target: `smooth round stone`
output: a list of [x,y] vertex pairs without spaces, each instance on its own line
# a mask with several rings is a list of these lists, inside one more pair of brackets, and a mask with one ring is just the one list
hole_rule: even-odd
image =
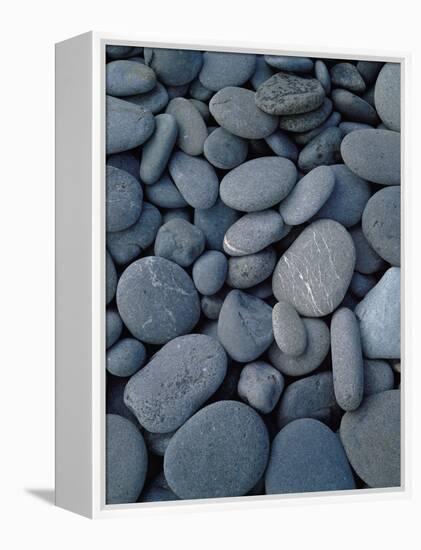
[[400,266],[400,186],[390,186],[382,189],[373,195],[367,203],[362,216],[362,228],[364,235],[371,246],[383,259],[392,265]]
[[295,493],[355,489],[355,481],[344,449],[338,436],[325,425],[317,420],[305,418],[290,423],[279,432],[272,443],[270,459],[265,475],[265,484],[266,494]]
[[196,107],[187,99],[180,97],[171,100],[166,109],[166,113],[172,115],[175,119],[178,126],[178,136],[177,143],[179,148],[185,153],[193,156],[197,156],[203,153],[203,149],[204,143],[208,135],[207,128],[202,116]]
[[113,259],[117,264],[122,265],[126,264],[139,257],[141,253],[151,245],[154,241],[162,220],[161,214],[156,207],[144,201],[141,214],[137,221],[127,229],[117,232],[107,233],[107,247]]
[[375,273],[384,267],[385,264],[383,259],[375,252],[368,242],[362,230],[361,226],[357,226],[350,229],[350,234],[353,240],[356,252],[356,257],[355,270],[363,274],[370,274]]
[[140,177],[143,182],[147,184],[152,184],[158,181],[165,170],[177,138],[178,132],[177,122],[173,116],[168,114],[161,114],[155,117],[155,131],[151,138],[144,144],[142,151],[142,157],[140,165]]
[[365,123],[372,125],[376,125],[378,122],[378,116],[375,109],[367,101],[347,90],[341,89],[333,89],[331,96],[335,110],[339,111],[347,120]]
[[267,64],[263,56],[257,54],[256,59],[256,65],[254,74],[250,77],[250,82],[252,86],[255,90],[264,82],[270,78],[273,74],[271,67]]
[[248,289],[262,282],[272,275],[276,262],[276,252],[271,248],[267,248],[257,253],[245,256],[228,258],[228,272],[226,281],[229,286],[240,289]]
[[220,197],[225,204],[239,211],[252,212],[263,210],[271,207],[278,203],[288,195],[297,180],[297,171],[293,162],[288,159],[279,157],[263,157],[248,161],[237,167],[224,176],[220,185]]
[[267,137],[276,130],[278,123],[278,118],[259,109],[255,102],[255,92],[244,88],[228,86],[215,94],[210,101],[209,106],[211,114],[219,125],[228,131],[237,136],[248,139],[259,139]]
[[331,88],[331,80],[329,71],[325,63],[321,60],[316,60],[314,67],[315,75],[322,85],[324,89],[326,94],[330,94]]
[[279,428],[281,428],[294,420],[301,418],[313,418],[325,423],[325,424],[334,426],[341,414],[340,410],[336,402],[333,385],[333,377],[331,372],[326,371],[303,378],[288,385],[282,394],[277,412],[277,421]]
[[287,133],[280,130],[276,130],[273,134],[264,139],[270,148],[277,156],[284,157],[291,160],[295,162],[298,156],[298,150],[296,145],[290,138]]
[[389,130],[370,129],[372,130],[361,130],[350,133],[343,140],[341,147],[341,152],[344,162],[354,173],[367,180],[384,185],[399,185],[401,168],[400,161],[400,134]]
[[350,289],[355,296],[361,299],[377,284],[377,280],[375,276],[371,275],[365,275],[355,271],[350,284]]
[[364,360],[364,395],[367,396],[393,389],[394,385],[394,374],[392,368],[388,362],[380,360]]
[[142,211],[143,197],[143,193],[142,188],[137,180],[127,172],[111,166],[106,166],[106,230],[111,232],[124,230],[134,224],[138,219]]
[[200,312],[200,304],[198,295],[193,283],[188,274],[178,265],[163,258],[152,256],[138,260],[130,265],[120,277],[117,289],[117,304],[119,313],[125,325],[136,338],[144,342],[154,344],[163,344],[180,335],[190,332],[199,320]]
[[211,250],[204,253],[195,261],[192,272],[192,278],[197,289],[201,294],[210,296],[219,291],[222,287],[225,281],[228,269],[228,265],[227,260],[224,254],[218,251],[213,251]]
[[136,417],[141,425],[151,432],[162,433],[172,432],[178,428],[207,401],[220,385],[225,377],[227,366],[227,359],[225,351],[217,340],[208,336],[197,334],[190,334],[176,338],[165,345],[152,357],[151,361],[130,379],[126,386],[124,398],[126,405]]
[[366,397],[358,410],[345,413],[340,426],[340,436],[350,463],[360,478],[370,487],[387,487],[400,486],[401,481],[400,462],[400,450],[401,446],[400,431],[400,390],[390,390]]
[[108,305],[114,298],[116,292],[117,284],[118,279],[116,269],[112,258],[108,251],[106,253],[106,304]]
[[316,214],[316,218],[328,218],[336,221],[347,227],[353,226],[360,221],[365,207],[371,195],[371,190],[369,184],[364,180],[352,172],[346,165],[340,164],[335,164],[330,166],[330,170],[333,172],[335,183],[333,190],[329,197]]
[[349,234],[342,225],[332,220],[325,219],[314,222],[305,228],[280,259],[274,271],[273,278],[273,288],[274,294],[278,301],[285,300],[292,304],[299,314],[311,317],[321,317],[334,311],[344,298],[353,274],[355,262],[355,250],[353,242]]
[[295,133],[293,136],[295,143],[302,145],[306,145],[310,142],[317,136],[327,129],[336,127],[340,124],[342,117],[338,112],[333,112],[324,123],[310,131],[301,133]]
[[365,61],[358,61],[356,66],[359,72],[362,76],[367,85],[370,85],[374,83],[383,65],[383,62]]
[[154,479],[147,486],[143,491],[139,502],[162,502],[178,500],[180,499],[172,492],[167,483],[163,472]]
[[315,215],[326,202],[329,198],[333,191],[335,186],[335,175],[332,169],[328,166],[318,166],[300,179],[290,193],[280,204],[279,211],[285,223],[292,226],[301,224],[307,221]]
[[277,73],[260,85],[257,90],[255,100],[258,107],[266,113],[273,115],[294,115],[308,112],[319,108],[322,104],[325,98],[325,93],[323,87],[317,79],[313,78],[303,78],[295,75],[284,73]]
[[341,162],[341,146],[343,135],[340,129],[336,127],[332,127],[325,130],[319,134],[306,145],[301,151],[298,158],[298,165],[301,170],[306,173],[319,166],[336,164]]
[[360,333],[357,319],[352,311],[346,308],[340,308],[334,313],[331,323],[331,345],[332,367],[335,395],[338,405],[344,410],[349,411],[357,409],[362,401],[364,388],[364,371]]
[[274,68],[282,71],[301,72],[305,73],[313,71],[313,62],[310,58],[302,57],[291,56],[273,55],[264,55],[265,62]]
[[365,81],[354,64],[347,62],[343,62],[335,65],[330,69],[331,80],[333,85],[350,91],[359,94],[364,92],[366,88]]
[[[203,313],[207,319],[216,321],[219,317],[220,312],[224,300],[223,297],[218,294],[208,296],[204,295],[201,300],[201,308]],[[215,333],[215,334],[217,338],[217,333]]]
[[128,60],[118,60],[110,62],[106,66],[106,93],[110,95],[119,97],[145,93],[150,91],[156,86],[156,76],[153,70],[145,65]]
[[245,404],[232,401],[220,401],[207,406],[198,412],[179,429],[170,442],[164,457],[164,473],[170,487],[180,498],[186,499],[209,498],[240,496],[250,491],[264,473],[269,455],[269,438],[264,422],[254,410]]
[[[292,305],[284,301],[282,301],[275,304],[272,311],[272,323],[275,342],[280,351],[284,354],[295,357],[300,356],[305,352],[307,345],[307,332],[305,323],[300,317]],[[273,355],[276,358],[278,354],[274,346]],[[283,358],[280,354],[281,359],[280,364],[283,364]]]
[[166,433],[156,433],[145,430],[144,435],[145,442],[149,451],[154,454],[158,456],[164,456],[167,447],[175,431]]
[[321,106],[316,110],[305,113],[285,116],[281,116],[279,124],[280,128],[287,131],[297,133],[301,133],[310,131],[316,128],[326,121],[332,111],[332,103],[329,98],[325,98]]
[[278,402],[284,387],[284,379],[282,375],[269,364],[261,360],[256,362],[247,364],[242,370],[238,384],[238,394],[241,399],[258,411],[264,414],[270,413],[274,408]]
[[136,501],[143,487],[146,475],[148,463],[147,450],[142,435],[137,427],[130,420],[114,414],[107,414],[106,419],[106,504],[112,504],[131,503]]
[[153,114],[144,108],[127,101],[122,100],[111,96],[106,96],[106,154],[112,154],[132,149],[144,143],[152,134],[155,128],[155,123]]
[[225,235],[223,243],[224,251],[231,256],[243,256],[259,252],[271,244],[281,239],[284,231],[284,224],[281,216],[273,210],[263,210],[265,211],[254,212],[244,215],[230,227]]
[[395,359],[400,357],[400,268],[392,267],[386,272],[377,284],[356,307],[355,313],[360,322],[360,330],[364,356],[371,359]]
[[168,174],[164,174],[157,182],[152,185],[145,186],[145,194],[147,199],[156,206],[164,208],[179,208],[187,206],[187,204]]
[[238,290],[232,290],[225,299],[218,320],[218,338],[231,358],[239,362],[247,362],[254,361],[269,347],[273,340],[272,323],[272,311],[270,306],[260,299]]
[[144,345],[134,338],[124,338],[115,344],[112,348],[107,351],[106,358],[106,370],[115,376],[126,377],[132,376],[136,372],[142,367],[146,359],[146,351]]
[[232,134],[223,128],[218,128],[209,135],[204,143],[204,155],[211,164],[217,168],[229,170],[239,165],[246,159],[248,151],[248,143],[244,139]]
[[160,227],[156,237],[154,249],[155,255],[171,260],[181,266],[186,267],[190,266],[202,253],[205,247],[205,239],[202,231],[198,228],[185,220],[178,218],[174,218]]
[[400,118],[401,104],[400,89],[401,85],[400,76],[400,63],[386,63],[381,70],[376,81],[374,95],[375,107],[380,118],[388,129],[400,132]]
[[120,337],[123,329],[123,325],[120,317],[116,310],[112,309],[107,309],[106,314],[106,345],[107,349],[111,347]]
[[205,87],[198,78],[192,82],[189,89],[190,96],[195,99],[205,102],[209,101],[213,94],[213,92]]
[[136,156],[129,152],[121,152],[123,153],[118,153],[108,156],[107,161],[107,166],[112,166],[119,169],[129,173],[139,181],[139,174],[140,160]]
[[301,355],[295,356],[287,354],[280,349],[275,341],[269,349],[268,354],[271,364],[281,372],[286,375],[291,376],[301,376],[310,373],[320,366],[326,357],[330,347],[330,335],[329,330],[325,322],[319,319],[312,319],[304,318],[301,321],[304,326],[307,344],[304,351]]
[[202,53],[198,51],[176,49],[154,48],[144,48],[144,56],[146,64],[154,70],[160,82],[168,86],[180,86],[192,82],[198,74],[202,65]]
[[204,159],[188,155],[180,151],[176,151],[173,155],[169,163],[169,172],[175,184],[183,197],[189,205],[195,208],[206,209],[212,207],[215,203],[218,197],[219,181],[213,166]]
[[343,133],[345,135],[357,130],[363,130],[372,129],[374,128],[370,125],[364,123],[356,122],[341,122],[338,127]]
[[251,54],[227,53],[223,52],[204,52],[203,57],[203,65],[199,75],[199,80],[203,86],[208,89],[216,92],[228,86],[240,86],[247,82],[254,72],[256,63],[256,56]]
[[156,114],[163,110],[168,105],[169,97],[166,88],[159,82],[157,82],[154,88],[150,91],[146,93],[138,95],[129,96],[125,97],[125,100],[135,104],[143,108],[144,109]]
[[207,249],[223,251],[223,242],[226,232],[232,224],[234,224],[240,215],[237,211],[227,206],[218,198],[214,206],[207,209],[195,209],[194,216],[194,224],[202,230],[205,236]]

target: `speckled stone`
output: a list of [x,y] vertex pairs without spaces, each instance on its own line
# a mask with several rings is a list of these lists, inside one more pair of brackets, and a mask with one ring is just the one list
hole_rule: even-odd
[[197,289],[201,294],[211,296],[220,290],[224,283],[226,278],[228,267],[227,260],[224,254],[218,251],[206,251],[195,261],[192,272],[192,277]]
[[111,256],[107,250],[106,255],[106,304],[108,305],[114,298],[116,292],[117,282],[117,274],[115,266],[113,260]]
[[280,128],[287,131],[297,133],[301,133],[310,131],[316,128],[325,122],[332,112],[332,104],[331,99],[325,98],[321,106],[315,110],[305,113],[285,116],[281,116],[279,124]]
[[328,69],[325,63],[321,60],[317,60],[314,65],[315,75],[322,85],[324,89],[326,94],[330,94],[331,88],[331,83],[330,74]]
[[368,242],[364,234],[360,225],[354,227],[350,230],[350,234],[353,240],[356,252],[356,257],[355,270],[363,274],[370,274],[375,273],[385,266],[385,262],[373,249]]
[[400,120],[401,102],[400,89],[401,85],[400,76],[400,64],[396,63],[386,63],[381,70],[376,81],[374,95],[375,107],[380,118],[388,129],[400,132]]
[[192,82],[199,72],[202,65],[202,53],[198,51],[174,49],[156,48],[144,48],[144,56],[146,64],[154,70],[160,82],[168,86],[180,86]]
[[394,374],[392,368],[387,361],[380,360],[364,360],[364,395],[366,396],[393,389],[394,385]]
[[283,390],[285,382],[283,376],[269,364],[261,360],[256,362],[247,364],[242,370],[238,384],[238,394],[241,399],[261,413],[266,414],[270,413],[276,405]]
[[152,185],[145,186],[145,190],[144,190],[146,198],[153,204],[162,208],[179,208],[187,206],[187,203],[167,173],[166,172],[158,181]]
[[[272,312],[272,321],[275,343],[282,353],[293,357],[301,356],[305,352],[307,345],[307,332],[305,324],[291,304],[282,300],[274,305]],[[275,349],[272,355],[276,358],[278,354]]]
[[227,284],[233,288],[244,289],[250,288],[262,282],[272,275],[276,262],[276,253],[274,249],[270,247],[257,253],[239,257],[229,257],[228,264]]
[[298,149],[294,142],[290,139],[289,135],[281,130],[277,130],[272,134],[265,139],[266,143],[270,148],[277,156],[284,157],[291,160],[295,162],[298,157]]
[[154,133],[150,139],[144,145],[142,151],[142,157],[140,165],[140,177],[143,182],[149,185],[157,182],[164,172],[176,141],[178,133],[178,128],[176,120],[172,115],[166,114],[160,114],[154,118],[156,124]]
[[310,58],[304,57],[293,56],[271,55],[265,55],[264,58],[267,64],[274,68],[278,70],[284,71],[297,72],[307,73],[313,71],[313,62]]
[[336,164],[341,162],[341,144],[343,137],[343,135],[340,129],[336,127],[332,127],[324,130],[309,142],[301,151],[298,158],[298,165],[301,170],[306,173],[319,166]]
[[132,376],[136,372],[142,367],[146,359],[146,350],[143,344],[134,338],[124,338],[118,342],[107,351],[106,358],[106,370],[115,376],[126,377]]
[[180,498],[187,499],[237,496],[246,494],[260,479],[266,467],[269,454],[269,440],[267,430],[261,418],[253,409],[244,404],[232,401],[220,401],[206,407],[197,413],[179,429],[170,442],[164,457],[164,473],[170,487]]
[[246,159],[248,151],[248,144],[246,140],[232,134],[223,128],[217,128],[209,135],[204,143],[204,155],[211,164],[217,168],[229,170],[239,165]]
[[106,312],[106,345],[107,349],[113,345],[119,339],[123,329],[123,325],[120,317],[118,313],[115,309],[108,308]]
[[310,142],[317,136],[329,128],[339,127],[342,117],[338,112],[334,111],[328,118],[325,122],[316,128],[307,132],[299,133],[295,133],[293,136],[295,143],[302,145],[306,145]]
[[166,259],[153,256],[140,259],[133,263],[124,271],[119,280],[117,291],[117,304],[119,313],[125,325],[134,336],[143,342],[155,344],[163,344],[180,335],[190,332],[199,320],[200,312],[200,304],[197,292],[190,277],[180,266]]
[[205,245],[205,239],[203,233],[199,228],[180,218],[176,218],[167,222],[159,228],[156,238],[154,248],[155,255],[171,260],[181,266],[186,267],[190,266],[200,255],[204,251]]
[[111,232],[124,230],[134,224],[138,219],[142,211],[143,199],[143,193],[142,188],[137,180],[127,172],[111,166],[106,166],[106,230]]
[[159,82],[157,82],[155,87],[150,91],[146,93],[137,95],[129,96],[125,97],[125,100],[135,104],[144,109],[156,114],[163,110],[167,105],[169,101],[168,93],[165,87]]
[[175,118],[178,128],[178,136],[177,143],[179,148],[188,155],[197,156],[203,153],[203,149],[204,143],[208,135],[206,125],[198,109],[188,100],[182,97],[172,99],[169,103],[166,109],[166,113],[171,115]]
[[256,63],[256,56],[252,54],[246,54],[219,52],[204,52],[203,57],[203,65],[199,75],[199,81],[208,89],[216,92],[228,86],[240,86],[247,82],[254,72]]
[[128,60],[118,60],[110,62],[106,66],[106,93],[110,95],[119,97],[145,93],[150,91],[156,86],[156,76],[153,70],[145,65]]
[[348,90],[336,89],[332,91],[331,97],[335,110],[339,111],[347,120],[366,123],[372,125],[376,125],[379,120],[375,109],[366,101]]
[[330,71],[331,79],[333,85],[350,91],[359,94],[363,93],[365,91],[366,87],[365,81],[354,64],[347,62],[342,62],[333,66]]

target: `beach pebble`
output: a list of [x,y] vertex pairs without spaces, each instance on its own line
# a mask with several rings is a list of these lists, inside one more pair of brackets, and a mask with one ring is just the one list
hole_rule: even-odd
[[333,128],[339,126],[342,119],[341,115],[337,111],[333,111],[326,121],[319,126],[307,132],[293,134],[293,138],[295,142],[300,145],[306,145],[310,142],[321,133],[329,128]]
[[[272,321],[275,344],[283,354],[294,357],[301,356],[305,352],[307,345],[307,332],[305,324],[291,304],[285,301],[280,301],[273,306],[272,315]],[[272,355],[277,358],[276,348]]]
[[204,295],[201,300],[201,308],[203,313],[207,319],[212,320],[217,320],[219,316],[222,306],[224,299],[221,295],[217,294],[208,296]]
[[140,182],[139,173],[140,163],[140,159],[135,156],[132,152],[122,152],[107,156],[107,166],[112,166],[121,170],[127,172],[135,178]]
[[377,78],[375,86],[374,95],[375,107],[380,118],[388,129],[400,132],[400,119],[401,103],[400,90],[401,86],[400,73],[400,63],[386,63],[381,70]]
[[106,166],[106,229],[111,232],[124,230],[134,224],[138,219],[142,211],[143,197],[143,193],[142,188],[137,180],[127,172],[111,166]]
[[126,377],[132,376],[136,372],[142,367],[146,359],[146,350],[144,345],[139,341],[133,338],[124,338],[118,342],[107,351],[106,358],[106,370],[115,376]]
[[380,270],[385,266],[385,262],[372,248],[366,238],[360,225],[354,227],[350,230],[350,234],[353,240],[356,252],[355,270],[363,274],[370,274],[375,273]]
[[229,170],[239,165],[246,159],[248,151],[248,145],[247,141],[229,132],[223,128],[217,128],[207,137],[204,143],[204,155],[211,164],[217,168],[225,170]]
[[301,151],[298,157],[298,165],[301,170],[306,173],[319,166],[336,164],[341,162],[341,144],[343,137],[343,135],[340,129],[336,127],[327,128],[310,141]]
[[156,76],[153,70],[145,65],[128,60],[118,60],[110,62],[106,66],[106,93],[110,95],[119,97],[145,93],[150,91],[156,86]]
[[272,134],[265,139],[266,143],[270,148],[277,156],[284,157],[291,160],[295,162],[298,157],[298,148],[288,135],[287,133],[281,130],[277,130]]
[[228,261],[228,265],[227,284],[233,288],[246,289],[253,287],[266,279],[272,275],[277,259],[275,250],[270,247],[257,253],[239,257],[230,257]]
[[301,72],[305,73],[313,71],[313,62],[311,59],[304,57],[291,56],[273,55],[265,55],[264,58],[267,64],[274,68],[278,70],[294,72]]
[[394,374],[391,366],[387,361],[379,360],[364,360],[364,395],[366,396],[385,391],[390,390],[394,388]]
[[189,275],[178,265],[164,258],[152,256],[135,261],[124,271],[119,280],[117,290],[117,304],[119,313],[125,325],[136,338],[146,343],[163,344],[180,335],[190,332],[199,320],[200,312],[200,302],[197,292]]
[[210,250],[203,253],[194,263],[192,273],[192,277],[197,290],[203,295],[213,295],[221,289],[225,281],[228,269],[228,265],[226,257],[222,252]]
[[318,127],[326,121],[332,112],[332,104],[331,99],[325,98],[321,106],[315,110],[305,113],[285,116],[281,116],[279,124],[280,128],[286,131],[297,133],[301,133],[310,131]]
[[123,329],[123,325],[120,317],[117,311],[113,309],[108,308],[106,312],[106,345],[107,349],[111,347],[119,339]]
[[166,113],[173,116],[178,127],[178,132],[177,145],[183,152],[189,155],[196,156],[203,154],[203,146],[208,134],[205,122],[199,110],[188,100],[182,97],[171,99],[166,109]]
[[218,198],[214,206],[207,209],[195,209],[194,216],[194,224],[202,230],[205,236],[207,249],[223,251],[223,241],[226,233],[230,226],[234,224],[241,214],[228,206]]
[[372,105],[357,95],[347,90],[341,89],[334,89],[331,94],[331,97],[335,110],[339,111],[344,117],[350,121],[360,122],[375,126],[379,120],[376,111]]
[[178,132],[177,120],[172,115],[166,114],[160,114],[155,117],[155,130],[152,136],[143,147],[142,157],[140,165],[140,175],[141,181],[149,185],[157,182],[165,170],[177,138]]
[[153,204],[162,208],[179,208],[187,206],[187,203],[167,173],[165,173],[159,180],[152,185],[146,186],[144,191],[147,199]]
[[106,304],[108,305],[114,298],[116,292],[118,276],[117,278],[117,272],[112,258],[108,251],[106,253]]
[[330,94],[331,88],[331,80],[329,71],[324,61],[320,60],[317,60],[314,67],[315,75],[322,85],[324,89],[326,94]]
[[248,364],[242,369],[238,385],[238,394],[241,399],[261,413],[266,414],[270,413],[275,407],[284,388],[284,379],[281,373],[268,364],[263,361]]
[[198,51],[176,49],[154,48],[144,48],[144,56],[146,64],[154,70],[157,76],[159,81],[168,86],[181,86],[192,82],[199,72],[202,65],[202,53]]
[[201,230],[185,220],[178,218],[174,218],[160,227],[156,236],[154,248],[155,255],[171,260],[181,266],[186,267],[190,266],[202,253],[205,247],[205,239]]
[[348,90],[357,94],[361,94],[365,91],[366,87],[365,81],[354,64],[347,62],[342,62],[333,66],[330,71],[331,81],[334,86]]
[[222,52],[205,52],[203,55],[203,65],[198,78],[202,85],[208,89],[216,92],[228,86],[240,86],[247,82],[254,72],[256,63],[256,56],[251,54],[228,53]]
[[350,289],[355,296],[361,299],[378,283],[377,278],[373,275],[366,275],[355,271],[351,280]]
[[269,347],[273,340],[272,323],[272,308],[260,299],[238,290],[232,290],[225,298],[218,320],[218,337],[228,354],[235,360],[242,363],[253,361],[258,357]]
[[170,487],[180,498],[187,499],[227,497],[244,495],[255,485],[262,476],[267,464],[269,453],[269,438],[264,422],[252,408],[244,404],[232,401],[219,401],[202,409],[183,425],[172,438],[164,457],[164,473]]
[[271,68],[266,62],[263,55],[256,55],[256,63],[255,70],[254,74],[250,77],[250,82],[252,86],[255,90],[265,81],[269,79],[273,75],[273,71]]
[[169,98],[167,90],[160,82],[157,82],[154,88],[150,91],[146,93],[130,96],[125,97],[124,99],[139,106],[146,110],[156,114],[163,110],[167,105],[169,101]]
[[199,100],[205,102],[209,101],[213,94],[212,90],[207,89],[200,81],[197,77],[191,84],[189,90],[190,96],[194,99]]

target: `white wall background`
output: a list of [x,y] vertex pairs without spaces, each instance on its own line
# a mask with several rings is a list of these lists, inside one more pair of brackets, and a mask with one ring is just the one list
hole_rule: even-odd
[[92,29],[149,38],[204,42],[209,39],[278,43],[280,47],[330,47],[413,52],[413,87],[411,104],[413,168],[411,208],[414,223],[411,228],[414,246],[407,254],[414,270],[410,300],[414,314],[408,330],[418,339],[420,326],[417,310],[419,306],[419,215],[420,195],[419,160],[420,44],[419,16],[416,12],[416,2],[391,2],[387,0],[299,0],[295,2],[276,0],[193,0],[131,0],[99,0],[23,1],[15,0],[2,4],[0,42],[0,133],[2,160],[0,171],[0,256],[0,327],[0,501],[1,513],[0,544],[4,549],[27,548],[35,549],[116,548],[252,548],[259,550],[270,548],[354,549],[361,548],[415,548],[420,541],[420,394],[419,353],[412,353],[412,405],[413,492],[411,498],[397,501],[356,502],[314,504],[302,500],[300,504],[254,510],[199,512],[186,514],[162,512],[137,518],[92,522],[55,508],[47,501],[52,498],[53,476],[53,319],[54,263],[53,250],[54,42]]

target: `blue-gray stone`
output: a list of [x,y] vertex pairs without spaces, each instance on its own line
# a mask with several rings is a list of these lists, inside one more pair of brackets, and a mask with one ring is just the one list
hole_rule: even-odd
[[[195,262],[193,266],[192,275],[193,281],[198,291],[203,295],[213,295],[221,289],[225,281],[227,273],[228,267],[227,259],[223,253],[218,251],[211,250],[203,253]],[[200,231],[198,227],[196,231]]]
[[298,156],[298,150],[296,145],[290,138],[287,133],[281,130],[277,130],[272,134],[265,139],[266,143],[270,148],[277,156],[284,157],[291,160],[295,162]]
[[260,283],[272,275],[277,259],[275,250],[270,247],[256,253],[239,257],[230,257],[228,261],[228,268],[227,283],[231,288],[246,289],[250,288]]
[[303,72],[305,73],[313,71],[313,62],[310,58],[293,56],[271,55],[265,55],[264,58],[266,62],[272,67],[278,70],[284,71],[297,72]]
[[190,96],[195,99],[206,102],[208,102],[212,96],[213,92],[205,87],[198,78],[191,83],[189,90]]
[[107,45],[106,48],[106,53],[108,58],[114,59],[130,57],[134,52],[135,48],[134,47],[126,46],[111,45]]
[[[275,343],[282,353],[293,357],[301,356],[306,350],[308,340],[306,326],[304,322],[290,303],[284,301],[280,301],[273,306],[272,315],[272,321]],[[275,346],[272,355],[276,358],[278,354]],[[308,348],[314,345],[309,343]],[[309,325],[314,326],[311,322]]]
[[135,155],[130,152],[121,152],[108,156],[107,161],[107,165],[112,166],[119,169],[129,173],[139,181],[139,174],[140,160]]
[[365,81],[355,65],[348,62],[342,62],[333,66],[330,71],[331,80],[333,85],[350,91],[359,94],[363,93],[365,91],[366,87]]
[[143,200],[143,193],[142,188],[138,181],[127,172],[111,166],[106,166],[106,230],[111,232],[124,230],[131,226],[138,220],[142,210]]
[[178,126],[178,136],[177,143],[179,148],[188,155],[197,156],[203,153],[203,145],[208,135],[206,125],[202,116],[196,107],[187,99],[181,97],[172,99],[166,108],[166,112],[174,117]]
[[[210,111],[208,105],[204,102],[193,98],[189,98],[188,101],[198,110],[202,117],[204,121],[208,121],[210,117]],[[207,132],[208,134],[208,130],[207,128]]]
[[146,186],[144,191],[147,199],[153,204],[162,208],[181,208],[187,206],[187,203],[167,173],[165,173],[155,184]]
[[265,62],[264,56],[258,55],[256,58],[256,65],[254,74],[250,77],[250,82],[252,86],[255,90],[264,82],[270,78],[273,74],[271,67]]
[[331,83],[330,74],[328,69],[325,63],[321,60],[317,60],[314,67],[315,75],[322,85],[324,89],[326,94],[330,94],[331,88]]
[[359,72],[362,76],[367,85],[370,85],[374,83],[383,65],[383,62],[365,61],[358,61],[356,66]]
[[333,112],[328,118],[325,122],[316,128],[307,132],[301,133],[295,133],[293,136],[295,143],[301,145],[305,145],[312,141],[315,137],[322,133],[325,129],[336,127],[340,124],[342,117],[338,112]]
[[113,309],[108,308],[106,312],[106,345],[107,349],[113,345],[119,339],[123,329],[123,325],[120,317],[117,311]]
[[248,145],[246,140],[233,134],[222,128],[216,128],[206,139],[204,143],[204,155],[211,164],[217,168],[225,170],[230,170],[245,161],[248,151]]
[[339,111],[345,118],[351,121],[366,123],[372,125],[376,125],[378,122],[378,116],[375,109],[366,101],[348,90],[340,89],[334,89],[331,94],[331,97],[335,110]]
[[179,218],[174,218],[167,222],[159,228],[156,238],[154,248],[155,255],[172,261],[183,267],[188,267],[201,255],[205,247],[205,238],[202,231],[199,228],[184,220]]
[[149,451],[154,454],[158,456],[164,456],[167,447],[171,439],[175,432],[161,433],[150,432],[145,429],[144,436],[145,442]]
[[218,198],[214,206],[207,209],[195,209],[194,214],[194,224],[202,230],[205,236],[207,249],[223,251],[223,242],[225,234],[229,227],[236,222],[240,215],[240,213],[226,205]]
[[385,262],[373,249],[368,242],[364,234],[360,225],[351,228],[350,233],[353,240],[356,252],[356,257],[355,270],[363,274],[370,274],[375,273],[385,266]]
[[182,219],[188,222],[192,222],[191,210],[187,207],[183,208],[173,208],[163,212],[162,219],[162,225],[173,219]]
[[343,133],[345,135],[357,130],[362,130],[373,129],[373,126],[372,126],[368,124],[357,122],[341,122],[338,127]]
[[178,133],[178,126],[174,117],[169,114],[160,114],[155,117],[155,130],[152,136],[143,146],[140,167],[140,175],[141,181],[149,185],[157,182],[164,172],[176,141]]
[[145,93],[150,91],[156,86],[156,76],[153,70],[145,65],[128,60],[118,60],[110,62],[106,66],[106,93],[110,95],[119,97]]
[[330,99],[325,98],[321,106],[314,110],[309,112],[298,114],[283,116],[280,117],[279,125],[282,130],[297,133],[304,133],[313,130],[318,127],[326,121],[332,112],[332,103]]
[[219,52],[204,52],[203,57],[203,65],[199,75],[200,82],[208,89],[216,92],[228,86],[240,86],[247,82],[254,72],[256,63],[256,56],[252,54],[246,54]]
[[364,360],[364,395],[366,396],[385,391],[390,390],[394,388],[394,374],[392,368],[387,361],[380,360]]
[[161,502],[179,500],[179,498],[171,490],[166,482],[164,474],[162,473],[152,480],[152,482],[147,485],[143,491],[139,502]]
[[401,101],[400,90],[401,86],[400,73],[400,63],[386,63],[381,70],[376,81],[374,95],[375,107],[380,118],[388,129],[400,132],[400,123]]
[[117,282],[117,274],[115,266],[112,258],[108,251],[106,253],[106,304],[108,305],[114,298],[116,292]]
[[124,338],[118,342],[107,351],[106,358],[106,370],[115,376],[126,377],[132,376],[136,372],[142,367],[146,359],[146,350],[144,344],[133,338]]
[[[201,306],[202,312],[205,317],[210,320],[216,321],[218,319],[222,306],[224,299],[220,294],[216,294],[208,296],[204,295],[201,300]],[[215,333],[215,337],[217,337],[217,326],[215,323]]]
[[143,94],[125,97],[125,100],[135,104],[141,107],[146,110],[156,114],[163,110],[168,105],[169,99],[168,93],[165,87],[159,82],[157,82],[155,87],[150,91]]
[[207,406],[198,412],[179,429],[170,442],[164,457],[164,473],[170,487],[180,498],[187,499],[227,497],[244,495],[253,488],[263,474],[266,467],[269,454],[269,438],[264,422],[253,409],[244,404],[232,401],[220,401]]
[[362,274],[357,271],[355,271],[351,280],[350,289],[355,296],[361,299],[377,284],[377,278],[373,275],[368,275]]
[[187,95],[189,88],[189,83],[177,86],[167,86],[167,92],[170,100],[172,99],[179,98],[183,98]]
[[192,82],[199,72],[202,65],[202,53],[198,51],[174,49],[156,48],[144,48],[144,56],[146,64],[154,70],[159,80],[164,84],[168,86],[180,86]]
[[324,130],[309,142],[301,151],[298,158],[298,167],[304,172],[308,172],[317,167],[318,166],[335,164],[340,163],[342,159],[341,154],[341,144],[343,137],[343,135],[340,129],[336,127],[332,127]]
[[283,375],[266,362],[262,361],[247,364],[242,370],[238,384],[238,394],[241,399],[258,411],[264,414],[270,413],[275,407],[278,402],[285,384]]
[[135,426],[139,427],[137,420],[133,414],[129,410],[124,403],[124,390],[128,379],[114,376],[107,372],[106,381],[106,414],[115,414],[123,417],[131,421]]

